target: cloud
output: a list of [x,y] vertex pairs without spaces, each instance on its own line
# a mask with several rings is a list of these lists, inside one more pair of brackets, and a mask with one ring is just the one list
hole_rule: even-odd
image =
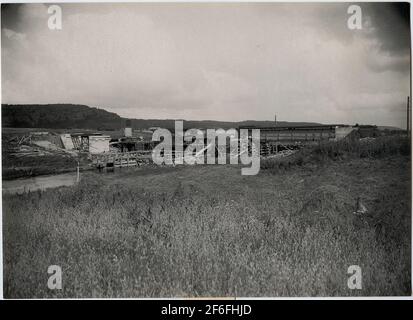
[[[347,29],[347,4],[282,4],[278,3],[252,4],[241,3],[201,4],[141,4],[61,4],[63,11],[63,30],[51,31],[47,26],[47,6],[42,4],[20,5],[9,5],[2,15],[2,94],[4,103],[80,103],[101,107],[128,117],[151,118],[215,119],[220,120],[273,119],[275,112],[281,120],[333,123],[349,122],[403,125],[402,117],[389,116],[388,110],[400,110],[409,91],[409,75],[406,71],[411,59],[405,54],[406,45],[405,26],[395,12],[382,10],[379,4],[362,4],[365,27],[360,33]],[[399,32],[400,36],[391,37],[394,32]]]
[[370,4],[366,4],[367,17],[371,20],[371,27],[374,38],[375,36],[379,41],[379,49],[391,55],[399,56],[409,54],[410,50],[410,29],[409,27],[410,19],[409,15],[410,11],[409,3],[372,3]]
[[26,35],[22,33],[19,33],[9,29],[5,28],[1,30],[3,31],[3,33],[6,38],[11,40],[22,41],[25,39]]
[[362,30],[350,30],[347,26],[347,20],[350,15],[347,14],[348,3],[340,3],[332,4],[330,3],[314,9],[314,14],[318,16],[320,24],[322,36],[327,39],[333,38],[338,40],[348,46],[356,45],[359,42],[364,43],[369,56],[363,55],[360,56],[365,58],[365,63],[370,67],[372,72],[381,72],[388,71],[408,73],[410,69],[410,19],[409,15],[410,11],[409,4],[405,3],[352,3],[360,6],[362,10]]

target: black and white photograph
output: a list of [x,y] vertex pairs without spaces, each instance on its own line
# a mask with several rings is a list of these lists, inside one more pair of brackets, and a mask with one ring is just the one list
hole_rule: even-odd
[[[1,3],[1,195],[2,268],[1,279],[4,299],[97,299],[132,298],[190,299],[412,297],[411,128],[411,31],[410,2],[58,2],[37,3]],[[159,314],[195,316],[197,309],[176,309],[166,304]],[[207,312],[224,315],[234,311],[211,307]],[[245,305],[237,310],[239,317],[253,311]]]

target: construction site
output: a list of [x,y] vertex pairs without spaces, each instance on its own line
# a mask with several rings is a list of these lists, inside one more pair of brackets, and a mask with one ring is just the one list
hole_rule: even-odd
[[[87,170],[112,171],[116,168],[150,165],[152,161],[152,150],[160,142],[152,141],[152,133],[158,128],[150,128],[146,130],[133,130],[128,120],[125,127],[120,132],[110,133],[88,131],[82,132],[64,132],[64,130],[46,131],[31,129],[16,131],[3,129],[3,178],[11,178],[79,170]],[[350,137],[365,138],[373,138],[382,134],[375,126],[324,125],[279,127],[275,125],[271,127],[237,127],[238,132],[242,129],[250,130],[255,129],[260,129],[260,146],[249,145],[249,152],[253,148],[259,148],[262,159],[287,157],[303,148],[329,141],[339,141]],[[48,165],[50,172],[44,171],[36,172],[36,159],[41,159],[39,165],[43,165],[45,159],[55,159]],[[201,157],[206,156],[207,149],[211,146],[208,146],[194,156]],[[229,145],[227,150],[220,149],[214,145],[216,153],[229,152]],[[172,162],[175,163],[174,147],[172,153],[164,156],[172,158]],[[184,148],[193,142],[184,141]],[[25,169],[18,174],[19,167]],[[236,139],[239,146],[240,140]],[[26,169],[33,166],[32,170]]]

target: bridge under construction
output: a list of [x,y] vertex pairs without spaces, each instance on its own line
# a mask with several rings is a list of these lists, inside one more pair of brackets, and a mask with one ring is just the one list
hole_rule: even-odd
[[[260,127],[244,126],[238,128],[238,132],[242,129],[250,130],[255,129],[260,129],[260,146],[249,145],[248,149],[250,153],[253,148],[259,148],[259,152],[262,157],[290,155],[291,151],[306,146],[328,141],[337,141],[345,138],[352,134],[356,134],[361,137],[372,136],[376,134],[377,130],[376,126],[357,126],[335,125],[315,125],[311,126],[271,127]],[[93,165],[100,170],[105,169],[109,170],[122,167],[131,167],[151,163],[152,150],[156,143],[152,141],[135,141],[132,137],[120,139],[118,142],[112,142],[111,145],[116,147],[117,152],[107,152],[91,155]],[[170,159],[169,163],[175,163],[175,155],[174,148],[169,152],[164,154],[165,158]],[[197,157],[205,157],[207,150],[211,147],[206,143],[204,148],[194,156]],[[222,150],[215,146],[216,153],[226,152],[229,154],[230,150]],[[184,148],[193,142],[184,141]]]

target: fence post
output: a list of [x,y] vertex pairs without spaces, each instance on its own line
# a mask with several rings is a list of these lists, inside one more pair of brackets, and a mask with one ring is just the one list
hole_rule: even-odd
[[80,168],[79,159],[77,162],[77,175],[76,182],[79,183],[80,179]]

